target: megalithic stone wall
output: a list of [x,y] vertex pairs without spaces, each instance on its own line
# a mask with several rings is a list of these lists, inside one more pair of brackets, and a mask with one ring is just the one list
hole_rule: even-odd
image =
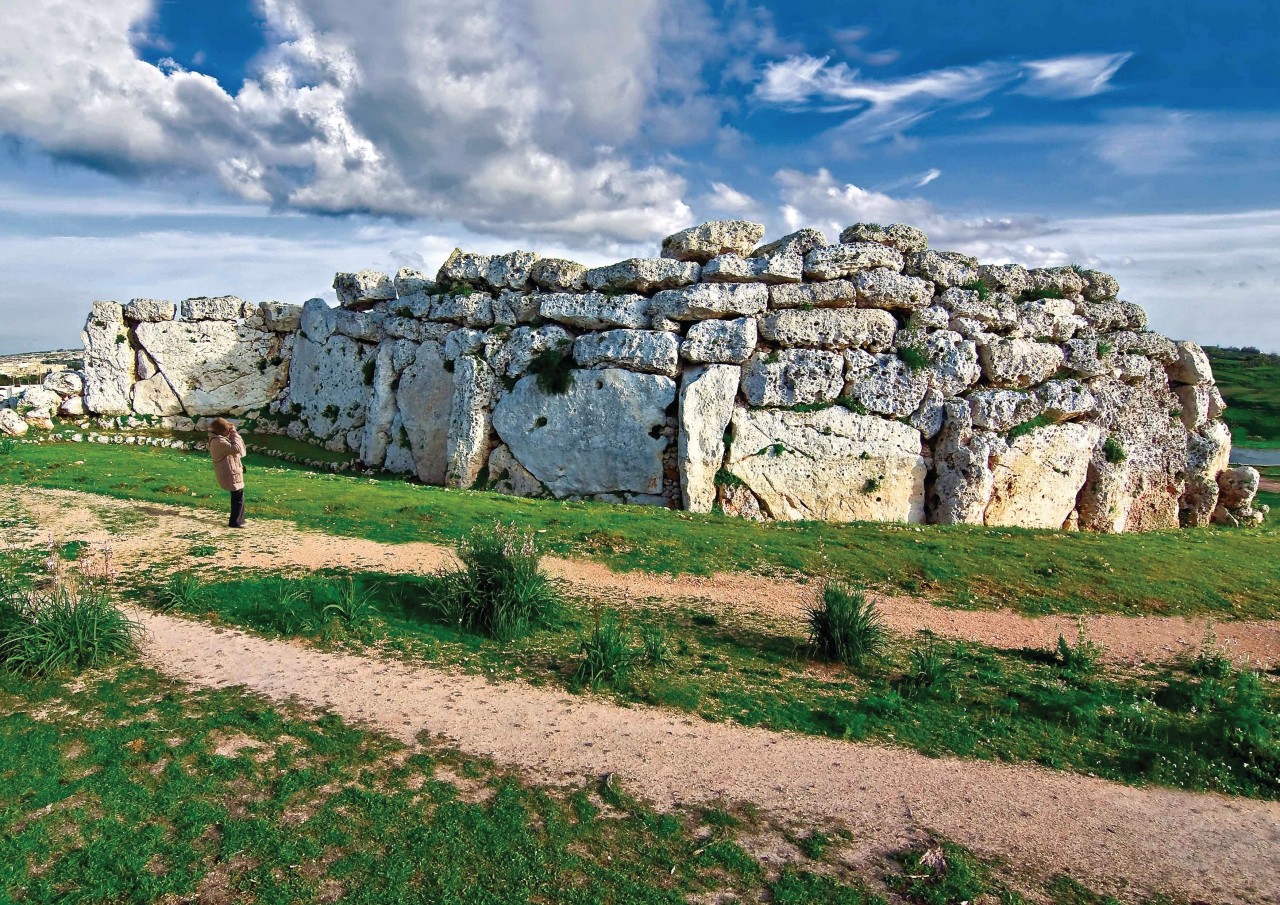
[[221,414],[277,423],[291,436],[359,454],[365,465],[452,487],[486,486],[515,495],[652,504],[765,518],[955,523],[1119,531],[1258,520],[1247,475],[1227,470],[1231,441],[1207,359],[1199,347],[1148,332],[1144,310],[1120,299],[1116,280],[1092,269],[983,265],[963,254],[930,250],[923,232],[905,225],[855,224],[832,245],[819,230],[806,229],[761,246],[763,226],[718,220],[667,237],[660,256],[593,268],[524,251],[492,256],[455,251],[433,278],[417,271],[341,273],[335,279],[339,308],[314,298],[300,308],[223,299],[95,304],[85,331],[84,407],[93,415],[139,414],[177,421]]

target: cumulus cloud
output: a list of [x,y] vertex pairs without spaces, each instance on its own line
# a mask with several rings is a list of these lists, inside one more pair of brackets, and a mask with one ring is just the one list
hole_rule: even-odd
[[899,134],[940,109],[981,100],[1001,89],[1015,87],[1023,93],[1052,98],[1079,98],[1105,90],[1111,78],[1130,55],[1075,55],[1022,63],[1011,59],[929,70],[898,78],[874,79],[843,62],[832,63],[830,58],[799,54],[766,64],[752,94],[759,102],[793,110],[816,109],[828,113],[854,112],[848,124],[855,127],[860,140],[867,141]]
[[137,57],[156,0],[51,0],[0,18],[0,131],[30,141],[58,157],[126,176],[183,173],[210,175],[236,197],[280,208],[328,214],[361,213],[456,220],[473,229],[512,235],[528,230],[587,241],[633,241],[687,225],[683,178],[633,148],[650,125],[679,120],[717,125],[718,108],[706,98],[697,55],[677,41],[681,65],[668,65],[672,12],[668,0],[478,0],[463,7],[444,0],[396,0],[378,5],[377,15],[346,0],[260,0],[269,45],[242,86],[222,86],[212,77],[171,64],[153,66]]

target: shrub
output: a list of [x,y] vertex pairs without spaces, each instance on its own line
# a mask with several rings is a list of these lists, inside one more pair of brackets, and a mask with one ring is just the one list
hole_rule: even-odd
[[1087,637],[1082,620],[1078,625],[1077,641],[1073,644],[1067,642],[1064,636],[1059,635],[1057,646],[1057,659],[1059,664],[1066,672],[1077,675],[1087,675],[1096,671],[1103,651],[1101,646]]
[[898,348],[897,352],[898,356],[911,371],[917,371],[927,369],[930,365],[930,361],[926,353],[921,349],[915,346],[906,345]]
[[118,609],[104,591],[96,590],[82,592],[68,587],[62,587],[45,596],[33,595],[17,602],[0,600],[0,661],[6,669],[32,676],[47,676],[97,667],[117,657],[134,655],[142,629]]
[[1127,454],[1121,442],[1115,436],[1108,436],[1104,442],[1103,447],[1103,452],[1107,461],[1112,464],[1118,464],[1126,460]]
[[573,372],[572,341],[567,339],[561,339],[552,347],[544,350],[536,355],[529,364],[528,371],[536,376],[538,387],[547,395],[558,395],[566,393],[572,386],[574,378]]
[[614,683],[624,679],[638,657],[638,652],[631,647],[631,632],[613,611],[598,614],[591,635],[581,642],[582,659],[572,679],[578,686],[589,685],[594,691],[606,683]]
[[458,546],[457,553],[464,566],[461,570],[442,573],[430,587],[429,600],[445,618],[467,630],[483,633],[501,641],[507,641],[553,623],[561,605],[560,592],[554,581],[540,568],[540,557],[531,532],[496,522],[492,527],[477,528]]
[[159,608],[163,613],[175,610],[191,610],[197,608],[204,596],[205,590],[202,582],[196,574],[189,572],[179,572],[171,575],[168,581],[159,594]]
[[886,639],[886,631],[877,608],[861,591],[856,591],[843,584],[831,583],[824,588],[821,602],[810,607],[808,612],[810,647],[817,656],[857,667],[880,652]]
[[17,445],[16,441],[11,437],[0,438],[0,455],[9,455],[13,453]]

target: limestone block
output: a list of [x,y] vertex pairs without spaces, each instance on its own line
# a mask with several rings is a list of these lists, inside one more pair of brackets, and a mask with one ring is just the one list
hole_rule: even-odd
[[[919,345],[928,363],[934,384],[944,396],[949,397],[957,395],[978,382],[982,373],[976,344],[957,333],[947,330],[938,330],[925,336]],[[896,336],[895,344],[902,345]]]
[[919,432],[908,425],[872,416],[855,414],[837,406],[813,412],[748,409],[737,407],[732,418],[732,445],[727,464],[728,471],[747,485],[767,513],[777,520],[817,519],[842,522],[860,520],[922,522],[924,517],[924,484],[927,469]]
[[1081,417],[1093,413],[1097,408],[1097,401],[1087,387],[1077,380],[1065,379],[1048,381],[1037,390],[1037,396],[1043,405],[1042,415],[1052,421],[1059,422]]
[[1003,437],[993,432],[974,428],[970,404],[965,400],[950,400],[944,404],[945,412],[944,423],[935,443],[933,453],[935,477],[930,506],[931,521],[938,524],[983,524],[994,483],[993,461],[1008,448]]
[[1181,407],[1180,415],[1182,422],[1189,431],[1197,430],[1208,422],[1209,418],[1210,399],[1209,388],[1204,386],[1181,385],[1173,388]]
[[551,324],[536,328],[525,326],[519,327],[512,331],[507,343],[507,358],[506,377],[518,377],[525,373],[533,359],[542,352],[563,344],[567,345],[573,342],[573,335],[558,325]]
[[58,410],[58,414],[65,418],[78,418],[86,415],[83,398],[78,396],[73,396],[64,400]]
[[301,306],[273,301],[263,301],[258,306],[258,313],[266,330],[282,333],[295,333],[301,328]]
[[396,298],[396,290],[394,282],[386,273],[370,270],[364,270],[357,272],[340,272],[335,275],[332,286],[341,307],[363,307],[378,301]]
[[491,256],[483,254],[464,252],[456,247],[441,266],[435,278],[439,289],[469,286],[478,289],[488,288],[487,280]]
[[168,301],[149,299],[133,299],[122,308],[125,320],[133,323],[169,321],[175,319],[176,309],[174,303]]
[[348,309],[337,309],[334,313],[334,332],[341,334],[360,341],[376,344],[386,338],[386,332],[383,326],[385,315],[382,311],[360,311]]
[[1178,352],[1178,359],[1166,368],[1170,380],[1178,383],[1198,386],[1211,384],[1214,380],[1210,363],[1207,356],[1198,344],[1188,341],[1180,341],[1175,344]]
[[585,288],[585,275],[588,269],[583,265],[569,260],[553,258],[540,258],[531,267],[530,278],[537,287],[548,292],[569,292],[580,291]]
[[304,332],[298,336],[289,365],[289,395],[304,433],[321,440],[342,436],[362,428],[372,389],[364,380],[363,369],[367,355],[359,342],[335,333],[323,342],[314,342]]
[[557,321],[579,329],[600,330],[616,328],[639,329],[649,326],[650,299],[638,294],[606,295],[599,292],[580,293],[554,293],[541,295],[539,303],[541,315],[545,319]]
[[581,367],[623,368],[644,373],[663,374],[672,378],[677,375],[679,340],[673,334],[660,331],[619,329],[579,336],[575,342],[573,351],[575,362]]
[[130,391],[134,378],[135,358],[134,351],[129,342],[129,333],[123,318],[123,308],[116,302],[94,302],[82,334],[82,341],[85,349],[84,398],[86,409],[94,414],[111,416],[127,414],[130,410]]
[[135,331],[139,345],[147,352],[179,399],[186,414],[193,416],[237,415],[265,407],[287,386],[288,370],[281,336],[220,320],[200,320],[139,324]]
[[[403,429],[403,439],[408,442],[408,456],[412,463],[412,470],[423,483],[439,486],[445,484],[448,440],[454,393],[454,375],[447,370],[443,347],[437,342],[424,342],[418,347],[413,361],[406,366],[401,374],[396,394],[397,416]],[[402,438],[393,425],[393,434],[398,442]]]
[[1182,524],[1186,527],[1202,527],[1208,524],[1217,506],[1220,489],[1217,478],[1229,466],[1231,439],[1229,428],[1221,422],[1209,422],[1200,431],[1187,431],[1186,469],[1186,487],[1180,502]]
[[701,269],[697,263],[659,258],[655,259],[630,259],[614,264],[588,270],[583,276],[584,284],[591,289],[599,291],[632,292],[648,295],[661,290],[675,289],[697,283]]
[[769,307],[776,309],[806,308],[835,308],[856,307],[859,296],[857,284],[850,280],[832,280],[830,281],[798,285],[777,285],[769,287]]
[[360,448],[361,461],[368,467],[379,467],[383,465],[390,445],[393,440],[392,429],[397,413],[397,381],[408,357],[410,361],[416,352],[414,344],[402,339],[392,339],[382,343],[376,350],[372,375],[372,395],[367,409]]
[[1015,440],[1006,451],[996,457],[991,498],[985,513],[985,524],[1030,528],[1061,529],[1076,507],[1077,498],[1084,484],[1095,444],[1099,441],[1102,431],[1096,424],[1066,423],[1039,428]]
[[505,290],[525,290],[532,286],[532,269],[541,256],[533,252],[519,250],[491,256],[486,273],[486,282],[491,289],[498,292]]
[[722,465],[725,451],[724,436],[732,415],[741,375],[737,366],[714,364],[701,368],[693,368],[685,373],[680,391],[678,451],[678,460],[684,509],[695,512],[710,512],[716,500],[716,476]]
[[975,428],[997,432],[1005,432],[1040,415],[1044,409],[1044,401],[1035,394],[1012,390],[988,389],[971,392],[968,397],[972,423]]
[[1117,280],[1113,276],[1093,269],[1084,271],[1081,275],[1085,283],[1082,291],[1085,299],[1091,301],[1100,301],[1114,298],[1118,295],[1120,288]]
[[879,268],[888,268],[893,271],[901,271],[904,263],[902,255],[894,249],[887,246],[869,242],[825,246],[811,251],[804,257],[804,277],[815,280],[830,280],[852,276],[861,271]]
[[68,370],[50,372],[43,380],[42,385],[45,389],[52,391],[62,398],[71,397],[78,397],[82,395],[84,387],[83,375],[80,371]]
[[665,238],[662,243],[662,257],[695,262],[702,264],[719,255],[728,254],[747,255],[763,238],[765,227],[761,224],[738,220],[722,220],[709,222],[683,230]]
[[979,279],[977,261],[971,257],[955,252],[943,252],[927,250],[908,255],[904,265],[906,273],[934,282],[937,287],[943,290],[954,287],[963,287]]
[[183,300],[180,305],[181,318],[186,321],[237,321],[253,313],[254,308],[240,298],[232,296],[223,297],[197,297]]
[[979,278],[991,289],[1005,293],[1015,298],[1030,286],[1030,278],[1028,270],[1023,266],[1014,264],[1004,265],[980,265],[978,269]]
[[505,444],[500,444],[491,453],[488,464],[490,488],[500,493],[529,498],[547,496],[548,492],[532,473],[522,466]]
[[495,390],[495,377],[487,363],[473,356],[465,356],[456,361],[454,371],[454,389],[446,451],[445,487],[469,489],[475,484],[488,460],[490,450],[491,408]]
[[55,412],[61,404],[62,398],[58,393],[41,385],[26,388],[18,398],[20,406],[32,411],[51,413]]
[[453,331],[446,337],[444,345],[444,355],[446,361],[453,362],[464,356],[477,354],[483,349],[485,342],[485,332],[468,328],[462,328]]
[[1064,363],[1065,357],[1061,347],[1054,344],[1033,342],[1025,339],[1006,339],[994,338],[978,347],[978,352],[984,375],[988,383],[995,387],[1022,388],[1038,385],[1056,373]]
[[769,288],[759,284],[708,284],[704,283],[679,289],[662,291],[655,295],[652,302],[653,313],[675,321],[691,321],[715,318],[733,318],[758,315],[767,308],[769,296]]
[[405,267],[397,271],[393,283],[397,298],[402,298],[416,293],[431,294],[435,293],[435,283],[426,273],[420,270]]
[[755,318],[740,318],[732,320],[709,320],[693,323],[680,347],[680,354],[686,360],[697,363],[743,364],[755,350],[758,338],[758,330]]
[[659,494],[663,489],[663,456],[670,440],[664,435],[667,408],[675,401],[676,383],[668,377],[614,369],[580,371],[568,391],[559,395],[543,393],[533,375],[523,378],[498,402],[493,415],[494,428],[519,462],[558,498],[606,493]]
[[767,258],[778,256],[798,256],[802,258],[809,252],[817,248],[827,246],[829,243],[824,233],[819,230],[811,228],[804,228],[765,245],[761,245],[750,253],[750,257]]
[[872,223],[859,223],[848,227],[840,233],[840,242],[844,244],[871,242],[882,244],[904,253],[924,251],[928,246],[927,236],[918,228],[899,223],[886,226]]
[[858,303],[860,307],[893,310],[916,310],[930,305],[934,295],[934,285],[928,281],[905,275],[886,268],[858,272],[853,281],[858,290]]
[[743,370],[742,389],[749,406],[790,406],[834,401],[843,388],[843,358],[834,352],[805,349],[787,349],[765,355],[756,351]]
[[131,407],[137,415],[163,416],[175,416],[184,414],[182,403],[163,374],[157,373],[148,378],[137,382],[132,387]]
[[1060,294],[1064,297],[1072,297],[1081,295],[1085,287],[1085,279],[1069,267],[1056,267],[1052,268],[1036,268],[1028,271],[1030,283],[1029,288],[1033,291],[1051,291]]
[[943,306],[935,304],[913,311],[908,320],[908,329],[923,330],[944,330],[948,328],[950,323],[950,313]]
[[853,347],[880,350],[892,345],[897,326],[894,316],[886,311],[875,309],[788,309],[771,313],[760,319],[760,333],[765,339],[786,346],[837,349]]
[[433,296],[429,316],[431,320],[462,324],[474,328],[492,326],[492,305],[493,297],[487,293],[475,291],[456,291],[440,295]]
[[[1106,360],[1111,352],[1096,339],[1076,338],[1063,343],[1065,369],[1084,379],[1095,378],[1111,372],[1113,366]],[[1100,354],[1105,348],[1107,356]]]
[[313,298],[303,304],[300,322],[300,331],[306,338],[316,343],[323,343],[333,334],[336,323],[336,310],[330,307],[323,299]]
[[931,384],[931,374],[925,369],[913,369],[895,355],[881,354],[874,357],[870,367],[860,369],[856,375],[848,375],[842,394],[857,401],[868,412],[898,418],[907,417],[917,410]]
[[801,283],[803,260],[797,255],[780,255],[769,258],[745,258],[735,254],[724,254],[714,258],[702,267],[701,282],[714,283],[756,282],[768,284]]

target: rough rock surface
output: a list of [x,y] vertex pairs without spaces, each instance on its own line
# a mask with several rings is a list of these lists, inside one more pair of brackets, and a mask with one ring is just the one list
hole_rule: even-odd
[[852,276],[861,271],[879,268],[888,268],[893,271],[901,271],[904,263],[902,255],[892,248],[877,243],[860,242],[856,243],[833,245],[815,249],[806,255],[804,261],[804,277],[816,280],[829,280]]
[[344,307],[359,306],[382,300],[396,299],[396,286],[388,275],[379,271],[365,270],[354,273],[339,273],[335,275],[332,287],[335,291],[340,305]]
[[733,412],[732,429],[733,445],[726,465],[729,472],[748,486],[770,517],[783,519],[860,520],[919,522],[924,520],[924,483],[927,470],[919,432],[906,424],[852,413],[838,406],[814,412],[738,409]]
[[701,269],[697,263],[660,258],[656,259],[630,259],[611,265],[587,270],[583,276],[584,284],[591,289],[599,291],[633,292],[646,295],[662,290],[673,289],[697,283]]
[[1056,373],[1066,360],[1063,351],[1059,345],[1023,339],[996,339],[978,346],[978,352],[985,379],[993,386],[1002,387],[1025,388],[1040,384]]
[[288,372],[282,346],[283,341],[278,334],[254,330],[226,321],[205,320],[139,324],[136,330],[137,341],[155,363],[178,398],[185,413],[192,416],[237,415],[266,407],[286,386]]
[[99,415],[123,415],[130,412],[130,393],[134,377],[135,355],[129,341],[129,331],[124,321],[122,308],[117,302],[94,302],[82,334],[85,351],[84,394],[86,409]]
[[871,309],[817,309],[813,310],[787,309],[762,317],[760,324],[760,333],[766,340],[785,346],[809,347],[830,349],[861,348],[880,350],[892,345],[897,325],[892,315],[886,311]]
[[834,401],[843,387],[843,360],[837,353],[810,349],[790,349],[767,354],[754,353],[743,372],[742,391],[749,405],[757,407],[806,405]]
[[573,351],[575,362],[582,367],[619,367],[644,373],[663,374],[672,378],[678,373],[678,339],[670,333],[644,330],[611,330],[582,336],[575,341]]
[[221,297],[196,297],[183,300],[180,305],[180,313],[183,321],[237,321],[247,316],[252,310],[243,299],[232,296]]
[[756,284],[700,284],[681,289],[662,291],[655,295],[652,302],[653,310],[674,321],[692,321],[728,317],[754,316],[762,313],[768,304],[769,292],[765,286]]
[[152,299],[133,299],[123,307],[123,314],[126,320],[134,323],[170,321],[175,318],[177,308],[172,302]]
[[464,356],[456,362],[454,372],[454,389],[446,451],[445,486],[465,489],[474,486],[488,460],[490,449],[491,406],[495,388],[495,378],[487,363],[473,356]]
[[676,384],[671,378],[616,369],[579,371],[568,392],[556,396],[542,392],[533,376],[522,378],[494,409],[493,423],[498,435],[519,462],[558,498],[605,493],[626,494],[659,494],[663,485],[663,455],[670,441],[663,434],[668,407],[676,400]]
[[447,448],[453,400],[453,375],[447,370],[443,347],[437,342],[425,342],[418,347],[414,359],[402,372],[396,394],[400,433],[393,424],[394,444],[407,443],[414,472],[423,483],[439,486],[445,484]]
[[628,294],[608,296],[599,292],[589,292],[584,294],[564,293],[554,293],[543,295],[540,299],[540,316],[580,329],[603,330],[618,328],[640,329],[649,326],[649,299],[639,294]]
[[924,251],[928,246],[927,236],[920,229],[904,224],[892,224],[886,227],[877,224],[861,223],[850,226],[840,233],[840,242],[846,244],[862,242],[873,242],[885,245],[904,253]]
[[26,434],[29,428],[24,418],[11,408],[0,408],[0,436],[13,437],[20,437]]
[[669,235],[662,243],[662,257],[703,264],[720,255],[729,254],[747,256],[763,237],[765,229],[762,224],[739,220],[723,220],[709,222]]
[[680,348],[681,357],[695,363],[719,363],[740,364],[748,360],[756,347],[758,339],[757,321],[753,318],[741,318],[733,320],[708,320],[692,324]]
[[1075,508],[1078,495],[1085,481],[1093,449],[1102,431],[1096,425],[1072,423],[1042,427],[1016,439],[995,458],[991,499],[985,511],[985,524],[1055,529],[1064,527]]
[[686,509],[695,512],[710,512],[716,500],[716,477],[724,459],[725,447],[724,436],[732,415],[741,375],[738,367],[720,364],[715,364],[687,372],[680,390],[678,452],[683,502]]

